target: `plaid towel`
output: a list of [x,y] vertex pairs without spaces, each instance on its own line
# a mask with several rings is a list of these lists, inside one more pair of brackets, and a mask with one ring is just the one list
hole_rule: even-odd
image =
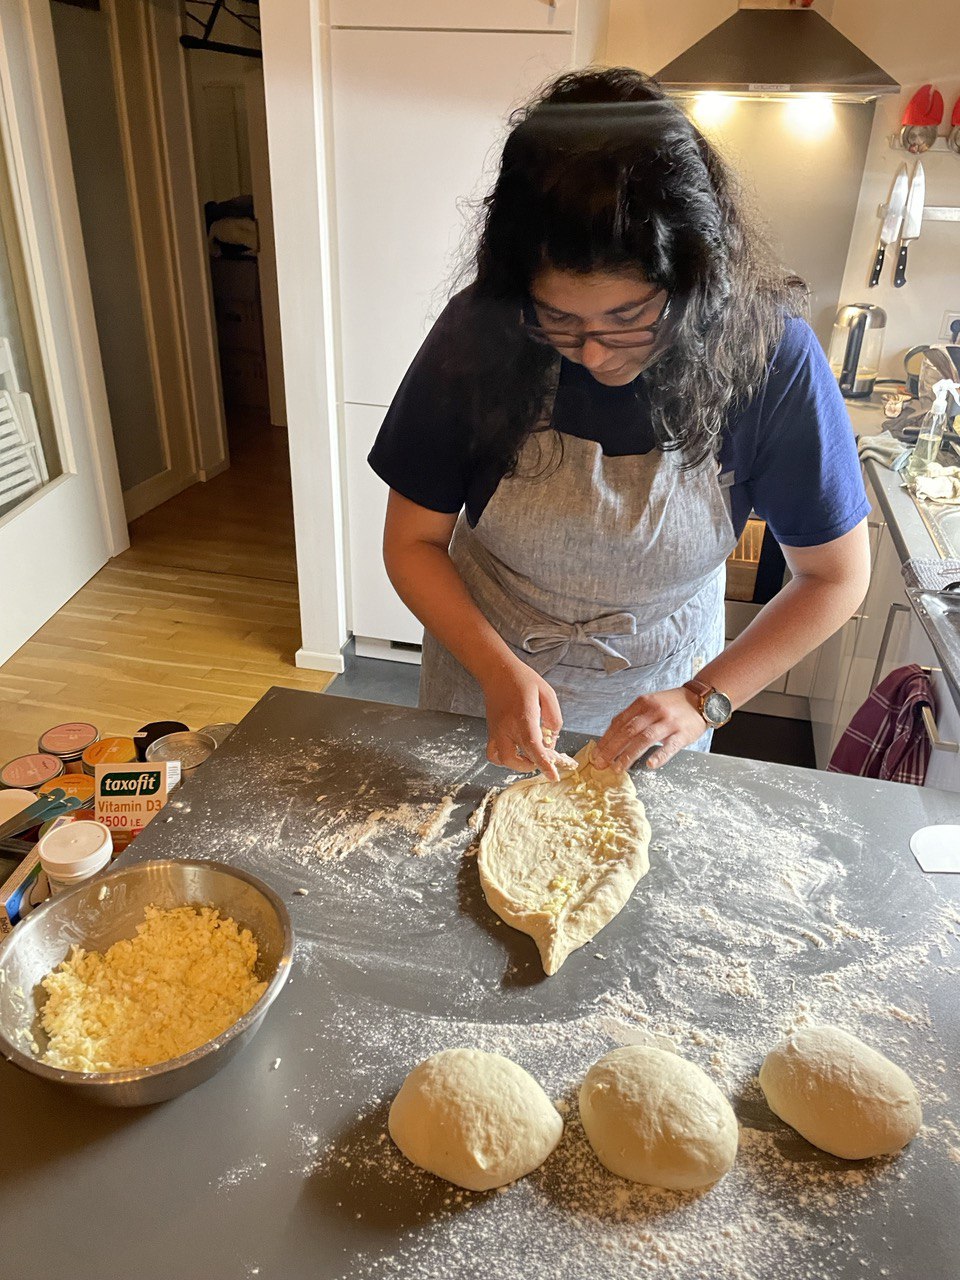
[[921,708],[924,704],[934,707],[932,690],[928,676],[919,666],[911,665],[894,670],[874,689],[842,735],[828,765],[828,771],[920,785],[924,782],[932,746],[922,723]]
[[913,557],[904,562],[901,572],[907,586],[933,592],[942,591],[949,583],[960,580],[960,559],[929,558]]

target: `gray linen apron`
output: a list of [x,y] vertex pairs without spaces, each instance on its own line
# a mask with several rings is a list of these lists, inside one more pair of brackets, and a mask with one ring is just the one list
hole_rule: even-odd
[[[604,733],[612,718],[641,694],[680,687],[724,648],[725,560],[737,543],[713,457],[694,470],[682,471],[679,455],[655,450],[643,455],[607,457],[596,442],[550,431],[533,434],[524,444],[515,475],[502,479],[473,530],[461,512],[448,553],[477,606],[516,655],[545,678],[557,692],[565,728],[595,735]],[[419,706],[483,717],[484,702],[479,683],[427,632],[424,637]],[[705,733],[695,747],[708,751],[711,734]]]

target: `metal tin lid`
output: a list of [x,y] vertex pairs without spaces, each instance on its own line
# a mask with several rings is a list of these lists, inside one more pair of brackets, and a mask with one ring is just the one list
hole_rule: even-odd
[[46,753],[34,753],[15,758],[4,765],[0,772],[0,782],[4,787],[34,789],[44,782],[60,776],[64,771],[63,763],[59,757]]
[[69,773],[41,784],[37,789],[38,794],[45,794],[60,788],[66,795],[79,797],[83,802],[93,798],[95,789],[95,783],[93,778],[86,774],[80,773]]
[[86,722],[68,722],[48,728],[40,737],[38,743],[38,750],[69,759],[77,759],[87,747],[98,740],[99,732],[95,726]]
[[92,874],[108,863],[112,852],[112,838],[109,830],[102,822],[88,821],[56,827],[45,835],[38,844],[40,862],[47,874],[54,877],[81,877]]
[[237,727],[236,723],[224,722],[202,726],[199,732],[213,738],[218,749],[223,743]]
[[158,739],[147,749],[147,761],[152,762],[171,760],[179,761],[184,772],[197,768],[216,751],[216,741],[211,737],[201,732],[178,732]]
[[178,732],[189,732],[189,726],[185,723],[173,720],[163,720],[165,721],[150,722],[138,729],[133,738],[138,760],[146,760],[146,751],[152,743],[162,737]]
[[90,771],[98,764],[109,763],[133,763],[136,759],[135,747],[132,737],[122,736],[113,736],[100,739],[84,750],[82,760],[84,767]]

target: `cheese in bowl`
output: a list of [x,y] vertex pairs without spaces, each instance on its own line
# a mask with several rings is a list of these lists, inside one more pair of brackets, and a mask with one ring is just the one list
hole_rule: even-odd
[[257,945],[250,931],[212,907],[187,905],[164,910],[150,904],[133,938],[117,941],[103,953],[74,946],[69,957],[41,982],[48,996],[40,1017],[49,1042],[41,1060],[54,1067],[83,1072],[104,1072],[151,1066],[183,1055],[216,1038],[251,1009],[268,985],[256,979]]
[[[253,1040],[290,975],[295,943],[289,912],[276,891],[256,875],[227,863],[202,859],[135,859],[40,905],[0,943],[0,1054],[22,1069],[80,1097],[109,1106],[135,1107],[166,1101],[210,1079]],[[140,1000],[154,1001],[148,1017],[140,1022],[132,1015]],[[119,1061],[153,1063],[116,1068],[105,1064]]]

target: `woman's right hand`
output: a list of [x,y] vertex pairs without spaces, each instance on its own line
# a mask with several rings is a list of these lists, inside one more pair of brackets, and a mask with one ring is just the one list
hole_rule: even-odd
[[537,769],[553,780],[559,780],[558,759],[563,759],[553,747],[562,726],[562,718],[556,694],[546,680],[517,658],[500,665],[481,684],[485,700],[488,729],[487,758],[493,763],[517,772],[528,773]]

